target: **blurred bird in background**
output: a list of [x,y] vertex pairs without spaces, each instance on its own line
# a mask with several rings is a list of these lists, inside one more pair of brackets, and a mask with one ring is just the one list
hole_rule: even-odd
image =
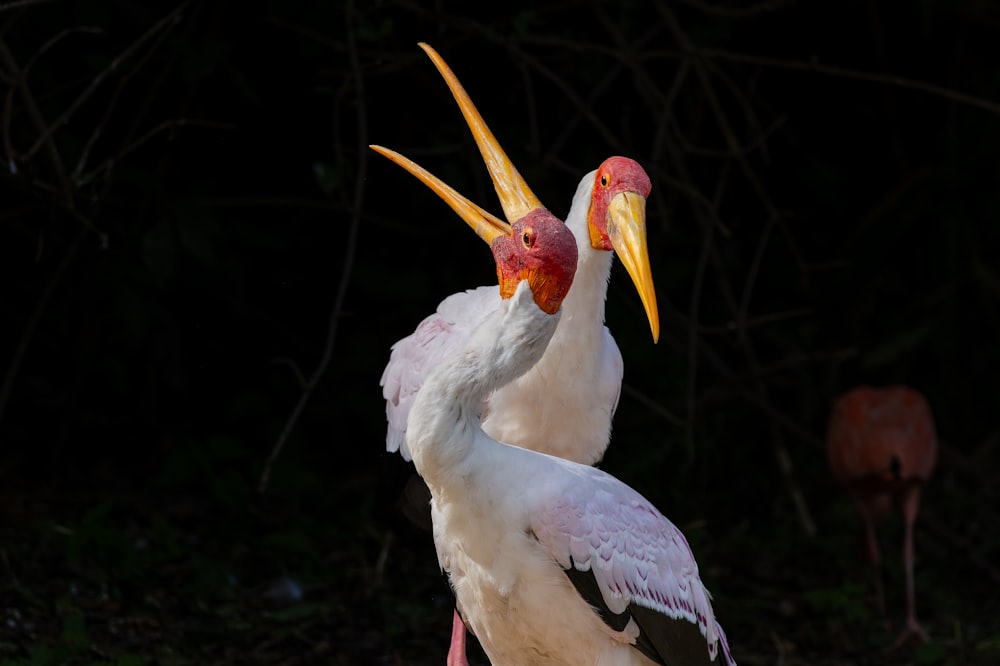
[[869,558],[873,570],[878,611],[884,616],[886,611],[881,568],[881,560],[876,529],[889,513],[894,502],[901,510],[904,524],[902,557],[906,583],[907,612],[904,627],[892,647],[898,647],[913,638],[927,643],[928,637],[918,620],[915,606],[913,530],[919,507],[921,489],[933,471],[937,460],[938,444],[934,420],[926,399],[914,389],[899,385],[880,388],[860,386],[840,396],[834,403],[827,431],[827,451],[834,479],[847,489],[853,499],[863,525]]

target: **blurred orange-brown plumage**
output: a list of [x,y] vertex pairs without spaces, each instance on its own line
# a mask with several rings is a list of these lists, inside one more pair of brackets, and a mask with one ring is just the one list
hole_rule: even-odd
[[905,625],[895,644],[899,645],[913,637],[926,642],[927,636],[916,618],[913,573],[913,528],[918,511],[921,488],[931,474],[937,462],[938,441],[933,416],[925,397],[912,388],[898,385],[881,388],[862,386],[845,393],[835,401],[827,430],[827,453],[834,478],[850,492],[863,523],[871,562],[874,571],[877,601],[880,613],[886,612],[880,572],[880,555],[875,529],[896,502],[902,511],[904,522],[903,562],[906,576],[907,612]]

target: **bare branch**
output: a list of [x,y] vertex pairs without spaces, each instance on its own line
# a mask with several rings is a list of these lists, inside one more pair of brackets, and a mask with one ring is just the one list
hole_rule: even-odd
[[[746,329],[754,327],[771,324],[780,321],[812,315],[815,313],[812,307],[802,307],[785,311],[753,316],[747,316],[743,323]],[[704,325],[699,325],[699,331],[703,333],[728,333],[736,331],[738,325],[736,320],[730,320],[724,324]]]
[[357,130],[357,176],[355,184],[354,202],[339,286],[330,315],[326,340],[321,358],[308,381],[264,464],[258,487],[259,492],[263,493],[267,487],[273,465],[279,455],[305,407],[326,371],[332,358],[339,320],[353,268],[358,233],[363,209],[368,160],[367,117],[364,82],[354,28],[354,0],[349,0],[345,6],[345,10],[350,60],[356,94]]
[[578,107],[580,115],[587,120],[601,135],[608,144],[614,146],[619,144],[618,139],[592,110],[592,106],[582,99],[573,88],[567,84],[565,80],[546,66],[538,59],[524,51],[515,45],[511,45],[511,50],[520,59],[544,77]]
[[1000,103],[964,93],[943,86],[899,76],[882,74],[832,65],[823,65],[815,58],[808,61],[792,60],[732,52],[718,49],[692,47],[690,53],[699,58],[730,61],[781,69],[819,73],[834,77],[893,86],[925,93],[934,96],[950,100],[960,104],[982,109],[994,114],[1000,114]]
[[21,365],[36,329],[51,299],[77,254],[88,229],[88,225],[81,224],[78,228],[77,234],[66,251],[62,259],[52,273],[38,298],[19,339],[18,344],[14,352],[7,372],[0,387],[0,422],[2,422],[7,405],[11,396],[13,387]]
[[192,0],[186,0],[170,13],[158,21],[130,45],[103,70],[97,74],[91,82],[84,90],[54,122],[45,129],[25,155],[30,159],[39,148],[50,141],[52,135],[60,127],[66,124],[73,115],[91,96],[111,74],[118,70],[124,62],[138,51],[144,44],[162,31],[178,23],[184,10]]
[[286,357],[272,358],[271,362],[277,365],[285,365],[290,368],[298,383],[300,388],[304,391],[308,388],[308,381],[303,374],[298,364],[292,359]]
[[89,26],[80,26],[73,28],[68,28],[61,31],[48,40],[35,52],[24,66],[22,71],[22,75],[26,80],[33,66],[39,59],[43,55],[58,43],[70,35],[79,34],[84,34],[99,35],[104,33],[101,28]]
[[[782,218],[772,202],[766,189],[740,150],[740,143],[736,138],[716,93],[713,82],[705,65],[696,57],[692,63],[695,74],[701,85],[707,105],[726,144],[734,156],[733,160],[752,189],[766,213],[768,224],[780,223]],[[813,537],[816,533],[816,526],[795,477],[790,456],[784,443],[781,429],[777,421],[772,418],[770,424],[772,449],[785,484],[806,534]],[[710,246],[710,255],[721,292],[736,321],[739,330],[745,330],[746,309],[740,304],[748,302],[756,269],[752,267],[749,282],[741,300],[736,299],[725,270],[725,265],[715,246]],[[741,346],[753,385],[753,391],[760,402],[770,407],[769,392],[760,375],[759,364],[752,342],[749,338],[741,336]],[[660,3],[657,7],[670,32],[686,54],[694,50],[690,41],[677,22],[670,9]],[[762,253],[770,234],[766,232],[758,242],[758,256]],[[706,235],[706,242],[710,241],[710,236]]]
[[[84,186],[94,181],[98,176],[105,175],[110,171],[129,154],[140,147],[155,136],[168,130],[183,127],[205,127],[230,130],[235,130],[235,126],[229,123],[181,118],[162,122],[147,131],[139,137],[125,146],[114,156],[110,158],[86,174],[74,174],[77,186]],[[81,157],[78,167],[82,167],[85,158]],[[96,129],[90,139],[94,139],[97,135]],[[88,151],[92,144],[88,142]],[[83,151],[85,156],[87,151]]]
[[767,220],[765,227],[757,240],[757,244],[750,268],[744,282],[743,293],[736,318],[738,342],[742,343],[746,339],[747,323],[751,298],[761,264],[773,231],[776,219],[772,217]]
[[685,420],[675,414],[630,385],[623,381],[622,388],[623,393],[629,396],[641,404],[654,413],[658,415],[668,422],[679,427],[685,427]]
[[0,4],[0,12],[16,9],[24,8],[25,7],[51,1],[52,0],[12,0],[2,4]]
[[795,0],[763,0],[747,7],[736,8],[724,7],[713,5],[702,0],[677,0],[682,4],[687,5],[707,15],[722,19],[737,20],[752,18],[776,11],[794,3]]
[[[8,71],[15,84],[26,110],[40,136],[35,146],[39,147],[44,146],[49,157],[55,177],[59,183],[64,205],[72,210],[73,204],[73,189],[65,170],[61,156],[52,138],[52,126],[47,124],[25,79],[21,70],[4,40],[0,38],[0,61]],[[10,148],[11,155],[9,159],[11,165],[15,164],[14,150]],[[9,115],[5,113],[5,132],[9,121]]]
[[[143,56],[138,58],[131,71],[122,75],[109,101],[106,105],[103,116],[94,128],[80,156],[73,174],[74,181],[78,182],[85,167],[90,154],[97,141],[104,134],[104,129],[110,121],[121,95],[128,84],[144,67],[147,62],[163,43],[171,32],[169,28],[159,32],[156,39]],[[123,159],[124,154],[136,146],[135,142],[128,142],[118,154],[108,160],[105,165],[108,172],[119,162]],[[134,123],[126,136],[131,137],[135,134],[140,120],[144,114],[137,113],[134,117]],[[183,7],[179,7],[174,10],[178,20],[170,26],[171,28],[179,22]],[[140,137],[139,144],[144,140]]]

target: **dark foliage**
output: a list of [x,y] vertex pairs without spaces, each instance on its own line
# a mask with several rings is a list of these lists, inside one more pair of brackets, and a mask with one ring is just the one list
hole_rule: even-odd
[[[366,147],[372,142],[398,149],[491,210],[499,211],[488,177],[446,86],[416,43],[426,40],[449,62],[536,194],[562,216],[580,177],[612,153],[634,157],[651,173],[650,248],[664,331],[654,347],[634,289],[616,266],[606,316],[626,359],[626,385],[604,467],[656,502],[688,534],[740,664],[998,663],[1000,651],[1000,517],[997,504],[1000,383],[1000,11],[980,0],[915,2],[554,2],[527,9],[484,3],[210,1],[24,0],[0,3],[0,265],[5,270],[0,305],[0,660],[1,664],[436,664],[445,661],[451,604],[427,533],[409,523],[394,505],[411,468],[383,450],[384,416],[378,381],[390,347],[449,293],[495,281],[488,250],[429,190]],[[821,443],[828,408],[835,394],[857,383],[906,382],[924,391],[934,409],[944,449],[917,523],[917,601],[932,644],[885,654],[904,612],[898,519],[883,533],[890,628],[874,616],[852,506],[830,480]],[[257,489],[274,452],[266,490]]]

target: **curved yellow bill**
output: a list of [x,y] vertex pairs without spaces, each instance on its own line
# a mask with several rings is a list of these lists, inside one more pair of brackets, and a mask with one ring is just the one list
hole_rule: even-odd
[[635,192],[621,192],[613,197],[609,205],[608,234],[615,251],[636,286],[649,321],[654,343],[658,341],[659,331],[658,309],[648,253],[646,225],[646,199]]
[[446,82],[460,108],[467,123],[471,130],[488,169],[507,219],[512,223],[536,208],[543,207],[539,200],[533,193],[505,153],[484,121],[461,84],[448,66],[437,52],[426,43],[420,42],[419,46],[427,53]]
[[419,165],[398,153],[378,145],[370,145],[369,147],[407,170],[437,194],[485,241],[491,246],[494,239],[501,235],[511,235],[511,225],[479,207]]

